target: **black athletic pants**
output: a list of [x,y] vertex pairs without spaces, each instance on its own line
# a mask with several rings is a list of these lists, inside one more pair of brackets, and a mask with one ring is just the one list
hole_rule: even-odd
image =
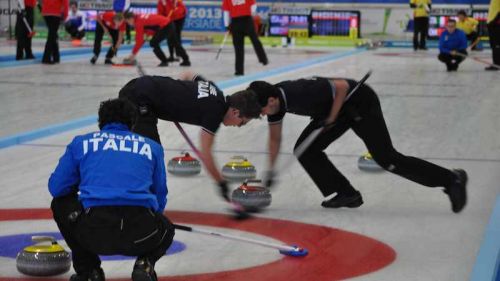
[[[469,39],[470,43],[469,46],[473,44],[478,38],[478,36],[479,36],[477,32],[471,32],[471,33],[466,35],[468,41]],[[472,50],[476,50],[479,43],[475,45],[472,49]]]
[[490,46],[492,50],[492,56],[493,64],[500,65],[500,12],[495,19],[487,25],[488,29]]
[[[94,55],[97,57],[99,56],[101,49],[101,43],[103,38],[104,32],[104,30],[101,25],[97,23],[96,26],[95,33],[95,37],[93,51]],[[118,39],[119,31],[111,28],[107,27],[108,30],[112,40],[112,44],[109,49],[106,55],[106,59],[110,59],[114,57],[116,55],[116,51],[114,47],[116,44]]]
[[414,50],[427,48],[426,47],[426,39],[428,34],[429,24],[429,17],[415,17],[414,20],[414,27],[413,46]]
[[[34,57],[32,51],[32,39],[29,35],[29,32],[23,20],[23,17],[19,12],[16,19],[15,32],[17,40],[16,56],[16,60],[20,60],[24,58],[29,59]],[[26,10],[26,19],[31,29],[33,30],[34,20],[34,11],[32,7],[26,7],[25,12]]]
[[[136,256],[140,258],[146,258],[154,265],[165,253],[172,243],[175,231],[171,222],[162,214],[153,212],[145,207],[129,206],[117,206],[95,207],[83,210],[75,192],[69,195],[53,199],[51,206],[54,218],[62,235],[72,252],[73,266],[77,274],[83,274],[100,267],[101,262],[98,255],[119,255]],[[71,219],[71,214],[75,215],[79,213],[78,217]]]
[[[456,55],[452,55],[448,53],[441,53],[438,55],[438,59],[442,62],[446,64],[448,70],[453,70],[458,68],[458,66],[465,58],[461,56]],[[460,50],[456,52],[458,52],[462,54],[467,55],[467,54],[466,50]]]
[[178,55],[185,61],[189,61],[189,58],[185,50],[182,46],[179,40],[177,40],[177,37],[174,24],[171,23],[156,32],[152,39],[150,41],[150,45],[153,49],[154,54],[163,62],[167,61],[166,57],[160,46],[161,41],[166,39],[172,44],[175,49],[177,55]]
[[[299,159],[301,164],[313,180],[325,197],[334,193],[351,195],[355,190],[348,180],[333,164],[328,158],[324,151],[329,145],[345,133],[348,129],[352,129],[363,141],[376,162],[384,169],[410,180],[429,187],[448,186],[453,182],[454,174],[449,170],[420,159],[403,155],[394,149],[381,109],[379,99],[373,90],[365,84],[345,103],[334,127],[323,133],[315,140]],[[317,127],[320,120],[314,120],[304,129],[295,146],[296,147]]]
[[74,39],[74,38],[78,39],[82,39],[85,35],[85,31],[83,30],[78,30],[78,26],[73,25],[70,21],[65,24],[65,29],[68,34],[70,34],[71,38]]
[[[180,19],[176,20],[173,23],[173,28],[175,28],[175,32],[177,40],[182,46],[182,39],[181,35],[185,20],[185,18]],[[174,44],[169,40],[167,40],[168,47],[169,51],[170,57],[174,57]]]
[[242,17],[232,18],[231,23],[231,29],[233,40],[233,44],[235,51],[236,58],[235,67],[235,73],[243,75],[244,73],[244,40],[245,36],[249,37],[251,41],[260,63],[267,64],[268,60],[264,49],[256,33],[252,17],[250,16],[244,16]]
[[61,19],[60,17],[56,16],[44,16],[44,18],[48,28],[48,35],[42,60],[43,63],[60,63],[60,58],[58,40],[58,31]]
[[138,134],[151,139],[161,144],[160,138],[157,127],[158,119],[156,114],[153,110],[152,111],[153,107],[147,98],[143,97],[139,94],[137,94],[141,91],[136,89],[142,87],[136,83],[137,79],[134,79],[129,82],[120,90],[119,94],[119,98],[125,98],[132,102],[137,108],[138,112],[135,124],[133,126],[132,131]]

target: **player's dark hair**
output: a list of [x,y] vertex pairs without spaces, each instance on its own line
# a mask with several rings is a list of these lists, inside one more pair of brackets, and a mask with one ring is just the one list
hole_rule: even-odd
[[449,18],[448,23],[455,23],[456,25],[456,20],[454,19],[450,19]]
[[124,20],[124,15],[121,13],[116,13],[113,17],[113,21],[120,21]]
[[460,15],[467,16],[467,12],[466,14],[465,10],[461,10],[457,12],[457,15]]
[[117,98],[115,99],[110,99],[106,101],[101,102],[98,113],[98,125],[101,130],[105,125],[112,123],[120,123],[126,125],[130,130],[136,121],[137,110],[134,104],[129,101],[129,100],[121,98]]
[[268,98],[271,97],[278,98],[281,92],[280,91],[277,87],[267,82],[263,81],[254,81],[249,85],[248,89],[253,91],[257,94],[259,105],[260,103],[261,107],[265,107],[266,106],[268,102]]
[[75,1],[70,1],[69,3],[69,7],[70,6],[74,5],[78,7],[78,3]]
[[248,90],[243,90],[226,97],[227,102],[229,107],[235,108],[240,111],[239,117],[252,119],[259,118],[261,113],[262,109],[258,101],[257,95],[254,91]]
[[134,13],[131,11],[128,10],[123,13],[124,17],[126,20],[134,17]]

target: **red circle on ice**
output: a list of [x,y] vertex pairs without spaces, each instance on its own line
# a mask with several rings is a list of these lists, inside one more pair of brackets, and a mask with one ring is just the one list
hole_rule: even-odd
[[[299,258],[284,256],[279,260],[266,264],[247,268],[211,273],[176,276],[160,276],[159,281],[207,281],[211,280],[224,281],[237,281],[253,279],[251,281],[302,281],[307,280],[322,281],[341,280],[370,273],[387,266],[395,260],[396,254],[394,250],[386,244],[363,235],[329,227],[284,220],[265,218],[254,218],[242,222],[232,220],[229,216],[221,214],[179,211],[167,211],[167,216],[174,222],[179,224],[184,223],[240,230],[270,237],[280,241],[287,245],[296,245],[308,249],[310,255]],[[0,209],[0,221],[50,219],[52,215],[49,209]],[[39,281],[41,278],[27,277],[0,277],[0,281]],[[51,278],[43,278],[44,281],[61,281],[66,279],[53,277]],[[110,281],[128,281],[128,278],[106,278]]]

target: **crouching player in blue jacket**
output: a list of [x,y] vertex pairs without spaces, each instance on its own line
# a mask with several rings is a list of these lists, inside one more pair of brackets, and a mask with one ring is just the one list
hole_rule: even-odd
[[456,20],[450,19],[447,24],[446,30],[441,34],[439,41],[439,47],[440,53],[438,58],[441,62],[445,63],[447,67],[447,71],[457,71],[459,65],[465,58],[467,54],[467,38],[464,32],[456,28]]
[[135,106],[125,99],[114,99],[103,102],[99,109],[99,131],[75,137],[66,150],[49,180],[49,190],[53,197],[51,208],[56,222],[65,240],[72,251],[73,267],[77,273],[71,276],[70,281],[90,280],[95,281],[105,280],[98,255],[119,255],[137,256],[132,275],[133,281],[157,281],[154,265],[165,253],[172,243],[174,232],[173,225],[163,214],[167,201],[167,191],[163,149],[159,144],[152,140],[130,132],[131,127],[135,120]]

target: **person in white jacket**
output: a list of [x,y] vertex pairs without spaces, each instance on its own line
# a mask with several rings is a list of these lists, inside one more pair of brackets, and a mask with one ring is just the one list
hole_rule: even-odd
[[78,6],[76,2],[70,2],[70,10],[68,16],[65,21],[65,27],[66,31],[70,34],[72,39],[76,39],[81,40],[85,35],[86,17],[85,13],[78,9]]

